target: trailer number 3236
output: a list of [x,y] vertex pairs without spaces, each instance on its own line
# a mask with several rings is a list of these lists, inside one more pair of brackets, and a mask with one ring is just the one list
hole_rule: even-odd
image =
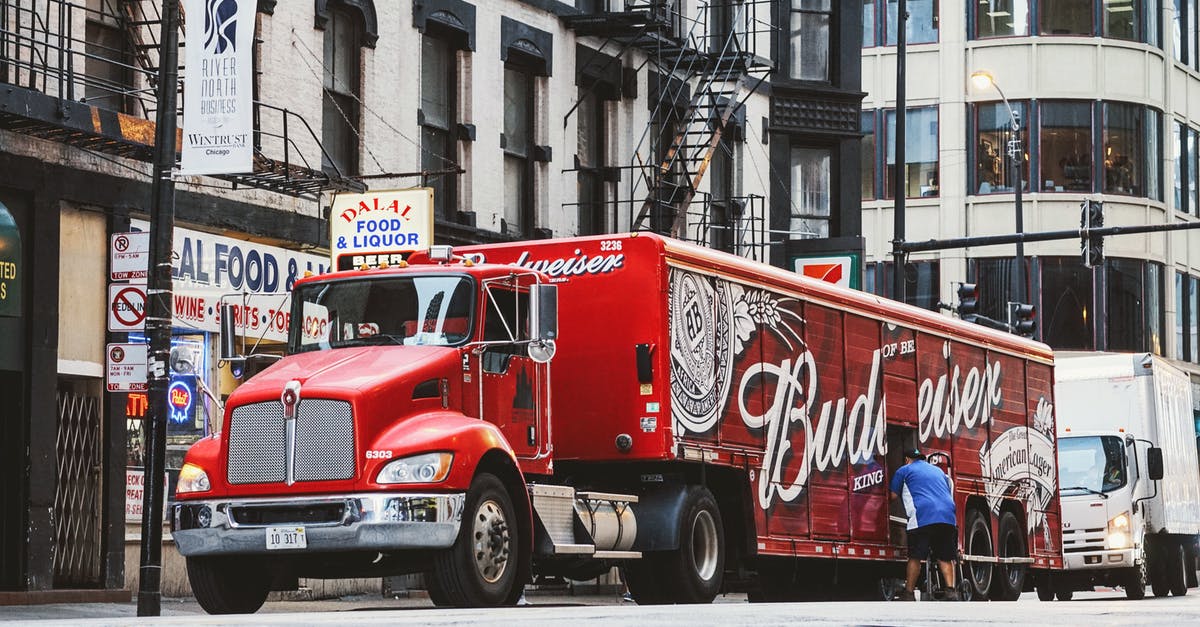
[[393,451],[389,450],[367,450],[365,453],[365,459],[391,459],[393,456]]

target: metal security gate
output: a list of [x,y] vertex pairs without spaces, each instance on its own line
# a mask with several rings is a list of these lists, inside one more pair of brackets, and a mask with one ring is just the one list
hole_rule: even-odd
[[71,382],[60,380],[57,402],[58,406],[57,454],[58,464],[57,481],[53,513],[55,524],[54,581],[55,588],[88,588],[100,585],[102,515],[101,484],[102,455],[101,398],[71,391]]

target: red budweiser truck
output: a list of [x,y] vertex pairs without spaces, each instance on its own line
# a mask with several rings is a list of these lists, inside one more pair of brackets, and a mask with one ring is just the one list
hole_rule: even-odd
[[721,590],[744,589],[756,600],[876,596],[904,572],[904,521],[889,502],[888,483],[908,444],[943,457],[952,475],[969,592],[978,597],[1016,599],[1030,572],[1062,567],[1052,392],[1052,353],[1043,345],[722,253],[645,233],[518,243],[355,258],[362,267],[299,280],[294,288],[288,355],[241,386],[227,400],[223,429],[190,449],[171,510],[174,536],[198,600],[208,612],[253,612],[269,593],[303,577],[334,578],[425,572],[431,600],[440,605],[480,606],[513,603],[535,573],[589,580],[619,564],[634,597],[641,603],[710,602]]

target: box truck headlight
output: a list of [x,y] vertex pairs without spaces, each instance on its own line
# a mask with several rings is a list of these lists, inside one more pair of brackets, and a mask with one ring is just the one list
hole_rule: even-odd
[[448,475],[452,463],[453,455],[447,452],[440,452],[417,455],[394,460],[387,464],[379,473],[376,482],[382,484],[425,483],[435,483],[444,480]]
[[1106,544],[1109,549],[1123,549],[1131,546],[1129,533],[1130,525],[1130,520],[1128,512],[1124,512],[1109,520],[1108,525],[1108,534],[1106,540]]
[[185,463],[180,471],[176,489],[176,494],[199,492],[205,492],[211,490],[211,485],[208,477],[205,471],[197,465],[190,463]]

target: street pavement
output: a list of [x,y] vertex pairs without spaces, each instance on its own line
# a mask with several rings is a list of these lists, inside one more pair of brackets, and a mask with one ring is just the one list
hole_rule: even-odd
[[1014,603],[843,603],[747,604],[744,595],[725,595],[709,606],[639,606],[623,601],[616,595],[571,596],[560,594],[532,594],[528,606],[492,609],[436,609],[424,598],[383,599],[376,597],[354,597],[329,601],[272,601],[255,615],[231,616],[208,616],[191,600],[164,599],[161,618],[136,618],[136,604],[41,605],[0,607],[0,621],[48,627],[56,626],[153,625],[316,625],[372,624],[453,625],[560,625],[570,622],[581,624],[690,625],[793,625],[799,622],[818,625],[1079,625],[1200,624],[1200,589],[1186,596],[1127,601],[1120,591],[1077,593],[1074,602],[1041,602],[1030,592]]

